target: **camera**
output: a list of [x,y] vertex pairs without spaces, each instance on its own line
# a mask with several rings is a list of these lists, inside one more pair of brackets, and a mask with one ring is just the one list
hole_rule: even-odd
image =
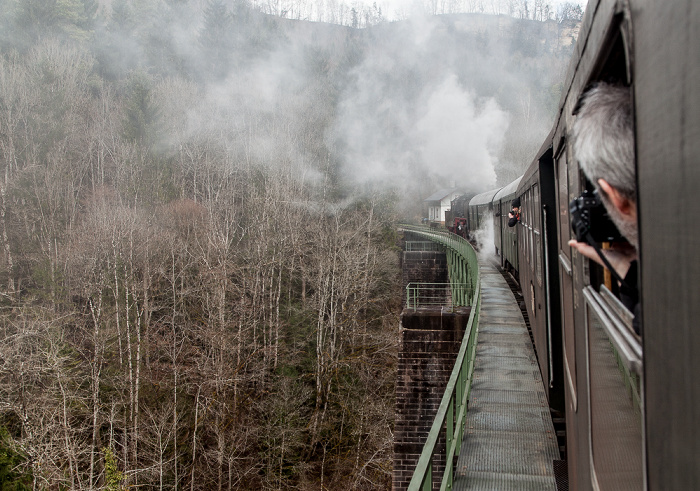
[[580,196],[571,201],[569,207],[571,218],[571,226],[578,242],[589,242],[588,237],[589,233],[595,243],[610,242],[615,242],[624,240],[617,228],[610,218],[598,194],[597,190],[592,192],[588,190],[584,190]]

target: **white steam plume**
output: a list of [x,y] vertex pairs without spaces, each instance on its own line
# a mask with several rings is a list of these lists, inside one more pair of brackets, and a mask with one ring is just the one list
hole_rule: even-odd
[[495,251],[494,218],[492,212],[486,212],[481,227],[473,233],[475,240],[477,244],[479,259],[483,261],[494,261],[495,255]]
[[463,77],[458,76],[449,56],[440,51],[439,43],[431,39],[439,34],[434,19],[412,18],[380,47],[369,49],[366,58],[352,71],[352,77],[342,94],[335,126],[331,135],[345,167],[345,174],[359,183],[383,182],[403,190],[415,185],[416,181],[430,182],[432,187],[462,187],[466,191],[487,189],[495,185],[496,177],[494,167],[508,128],[509,116],[493,98],[478,98]]

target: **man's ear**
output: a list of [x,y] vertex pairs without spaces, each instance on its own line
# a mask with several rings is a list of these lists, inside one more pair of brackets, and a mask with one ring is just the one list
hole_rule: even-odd
[[616,188],[612,186],[605,180],[601,178],[597,182],[601,189],[607,196],[612,205],[623,215],[627,216],[633,213],[633,207],[631,201],[620,193]]

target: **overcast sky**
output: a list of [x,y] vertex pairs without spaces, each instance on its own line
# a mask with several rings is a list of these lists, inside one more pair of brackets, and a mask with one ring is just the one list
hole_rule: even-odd
[[[397,17],[402,18],[411,11],[411,5],[416,2],[423,4],[426,0],[355,0],[348,3],[353,3],[364,4],[370,6],[375,2],[382,10],[383,16],[389,20],[393,20]],[[548,3],[556,9],[559,5],[567,2],[581,5],[584,11],[588,0],[545,0],[545,3]],[[492,0],[484,0],[484,3],[488,5]],[[435,0],[438,4],[443,0]],[[532,0],[528,2],[533,4]]]

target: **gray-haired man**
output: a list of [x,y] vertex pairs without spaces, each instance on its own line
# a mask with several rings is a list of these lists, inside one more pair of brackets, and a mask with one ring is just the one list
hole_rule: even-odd
[[[598,83],[583,94],[575,112],[576,116],[571,133],[574,156],[588,179],[595,185],[608,214],[619,230],[632,246],[610,248],[603,251],[610,264],[624,281],[623,301],[633,311],[638,303],[636,264],[638,245],[634,140],[634,126],[630,88],[602,83]],[[604,265],[595,248],[588,244],[572,240],[568,244],[584,256]]]

